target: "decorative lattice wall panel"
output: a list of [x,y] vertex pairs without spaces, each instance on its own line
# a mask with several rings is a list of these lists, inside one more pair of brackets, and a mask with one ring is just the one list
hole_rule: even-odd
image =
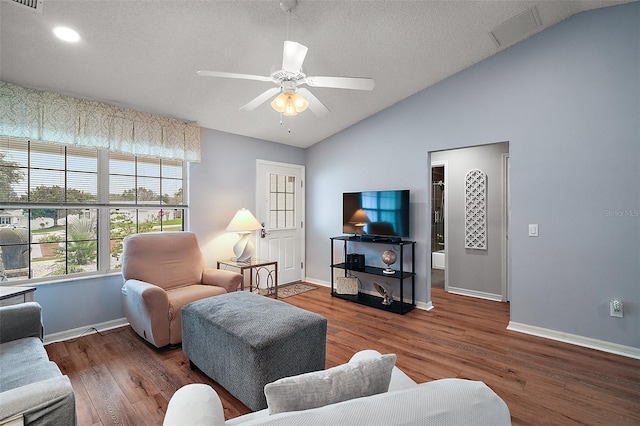
[[477,169],[473,169],[466,174],[465,179],[465,248],[483,250],[487,250],[487,228],[486,224],[487,206],[487,179],[485,173]]

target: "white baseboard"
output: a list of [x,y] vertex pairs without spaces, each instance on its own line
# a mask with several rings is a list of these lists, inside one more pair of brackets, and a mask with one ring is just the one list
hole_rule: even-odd
[[474,297],[494,301],[502,301],[502,297],[500,294],[496,294],[467,289],[460,288],[448,286],[447,292],[461,295]]
[[416,308],[422,310],[429,311],[433,309],[434,307],[432,303],[432,301],[427,302],[427,303],[418,301],[417,303],[416,301]]
[[126,318],[119,318],[121,319],[112,320],[97,324],[85,326],[52,334],[45,334],[44,339],[44,344],[47,345],[53,343],[64,341],[80,337],[84,335],[94,334],[97,331],[101,332],[128,325],[129,324]]
[[330,287],[331,285],[331,283],[327,281],[323,281],[314,279],[307,277],[305,277],[304,281],[309,283],[318,285],[326,287]]
[[510,321],[507,328],[509,330],[571,344],[631,358],[640,359],[640,348],[636,348],[600,340],[539,327]]

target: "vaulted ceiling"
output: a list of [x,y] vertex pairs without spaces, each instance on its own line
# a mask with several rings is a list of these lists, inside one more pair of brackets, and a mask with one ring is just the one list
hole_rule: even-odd
[[[630,0],[538,1],[503,0],[449,1],[362,1],[300,0],[290,14],[284,11],[277,0],[216,1],[106,0],[40,0],[38,11],[15,3],[33,0],[1,0],[0,5],[0,80],[77,97],[100,101],[197,123],[207,128],[300,147],[308,147],[374,114],[579,12],[624,3]],[[267,82],[196,76],[199,69],[269,76],[272,70],[281,68],[283,43],[288,38],[310,48],[303,65],[308,75],[370,77],[376,81],[374,91],[363,91],[313,87],[309,89],[331,112],[320,118],[308,110],[280,122],[280,116],[267,102],[249,113],[238,109],[274,84]],[[66,43],[53,36],[52,29],[60,25],[74,28],[82,39],[75,43]]]

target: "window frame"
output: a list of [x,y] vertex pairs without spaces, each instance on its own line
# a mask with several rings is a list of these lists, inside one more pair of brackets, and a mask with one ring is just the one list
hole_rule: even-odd
[[[111,264],[111,211],[115,209],[135,210],[137,219],[139,210],[151,210],[155,209],[164,210],[181,210],[181,231],[189,229],[188,175],[190,164],[186,161],[157,158],[162,166],[163,161],[181,161],[181,168],[182,198],[181,203],[163,204],[163,194],[159,193],[159,200],[155,203],[140,204],[136,201],[132,202],[110,202],[109,185],[110,178],[109,165],[111,151],[105,148],[86,148],[73,146],[73,148],[96,150],[97,198],[96,203],[37,202],[0,200],[0,210],[23,210],[27,212],[26,228],[29,235],[29,257],[28,262],[29,276],[33,271],[32,265],[33,261],[32,256],[33,245],[40,243],[32,241],[32,225],[31,210],[40,208],[53,209],[97,209],[97,222],[96,237],[97,243],[96,270],[58,275],[49,275],[44,277],[16,279],[0,282],[0,286],[42,284],[81,279],[87,279],[119,274],[121,268],[113,268]],[[68,150],[64,148],[64,173],[67,174]],[[35,141],[28,141],[28,151],[30,152],[32,144],[45,145],[41,142]],[[65,225],[65,249],[71,240],[66,231],[67,225]],[[136,163],[138,158],[146,158],[129,154],[117,153],[133,158]],[[133,234],[138,233],[140,223],[136,220]],[[32,189],[27,174],[27,194]],[[65,269],[68,270],[68,258],[65,256]],[[161,166],[159,179],[163,179]],[[69,182],[65,179],[65,192]],[[3,140],[11,142],[13,138],[7,138]],[[32,170],[29,162],[27,170]],[[162,230],[162,218],[160,224],[161,228],[158,232]],[[136,168],[135,174],[137,178],[138,172]]]

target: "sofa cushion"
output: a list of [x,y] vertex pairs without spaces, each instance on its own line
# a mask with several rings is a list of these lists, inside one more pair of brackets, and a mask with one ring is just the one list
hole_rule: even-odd
[[505,402],[483,382],[460,379],[440,379],[396,392],[386,392],[364,398],[359,398],[304,411],[288,412],[257,418],[250,415],[240,417],[233,424],[247,426],[261,425],[284,426],[317,425],[444,425],[467,426],[511,426],[511,418],[509,410]]
[[281,379],[266,385],[264,389],[270,414],[274,414],[282,412],[305,410],[352,399],[382,393],[388,390],[391,375],[396,359],[396,354],[387,354],[377,358],[355,361],[325,370],[298,375]]
[[39,338],[31,337],[16,340],[0,344],[1,367],[0,370],[0,392],[2,392],[40,381],[60,376],[61,372],[55,363],[49,361],[48,356]]

